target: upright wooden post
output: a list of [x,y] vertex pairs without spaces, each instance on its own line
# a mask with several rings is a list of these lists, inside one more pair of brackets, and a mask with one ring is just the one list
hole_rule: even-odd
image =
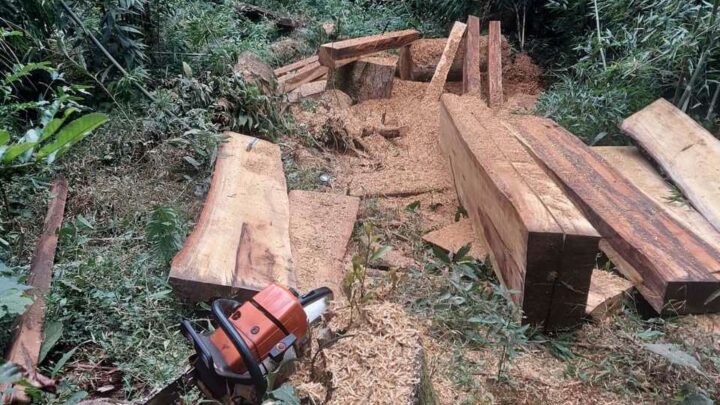
[[469,16],[467,21],[466,44],[466,49],[463,67],[463,94],[479,94],[481,90],[480,59],[480,22],[478,17],[474,16]]
[[500,107],[503,103],[502,68],[501,45],[501,26],[500,21],[490,21],[489,25],[488,46],[488,103],[491,108]]
[[405,80],[412,80],[412,66],[413,62],[412,59],[411,46],[407,45],[400,48],[398,63],[398,72],[400,79]]
[[425,100],[438,101],[443,92],[449,71],[452,65],[466,29],[466,24],[459,22],[455,22],[452,29],[440,60],[437,65],[435,72],[429,85],[426,90],[425,96]]

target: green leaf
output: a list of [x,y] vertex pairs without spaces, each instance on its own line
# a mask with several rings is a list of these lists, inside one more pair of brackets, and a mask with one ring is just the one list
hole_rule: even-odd
[[10,164],[21,155],[30,150],[38,143],[35,142],[25,142],[14,144],[7,148],[2,156],[2,162],[6,164]]
[[300,400],[296,393],[295,388],[291,385],[286,383],[279,388],[269,393],[269,398],[274,401],[275,404],[288,405],[300,405]]
[[48,122],[48,124],[43,128],[42,133],[38,141],[38,142],[42,142],[48,139],[58,131],[68,117],[70,115],[74,112],[77,112],[78,110],[74,108],[68,108],[64,113],[63,118],[54,118]]
[[701,370],[701,365],[696,358],[681,349],[676,344],[660,343],[655,344],[644,344],[642,345],[645,349],[661,356],[668,360],[671,363],[676,365],[689,367],[699,371]]
[[79,346],[76,346],[76,347],[65,353],[58,361],[54,366],[51,372],[51,377],[54,378],[62,369],[67,362],[74,354],[77,350]]
[[471,243],[468,243],[459,249],[457,253],[453,256],[453,262],[457,262],[465,258],[469,252],[471,248]]
[[0,130],[0,146],[2,146],[6,144],[10,141],[10,135],[8,131],[6,130]]
[[437,246],[433,245],[432,248],[433,253],[435,257],[439,259],[443,264],[451,264],[452,262],[449,255],[448,256],[448,252],[441,248]]
[[21,315],[32,302],[30,298],[25,295],[25,292],[31,288],[18,282],[16,278],[10,277],[0,277],[0,319],[1,319],[9,315]]
[[32,63],[21,65],[17,65],[13,67],[13,73],[6,76],[3,82],[4,86],[10,84],[16,81],[25,76],[29,75],[32,71],[39,70],[43,70],[48,72],[52,72],[55,70],[49,66],[49,62],[42,62],[40,63]]
[[382,247],[374,251],[371,256],[370,259],[371,262],[377,260],[381,258],[390,251],[392,250],[392,246],[382,246]]
[[80,117],[71,122],[60,130],[57,135],[55,141],[42,147],[38,154],[38,158],[43,158],[57,152],[58,154],[62,152],[61,149],[66,149],[70,146],[80,141],[92,131],[107,122],[108,118],[105,114],[99,113],[92,113]]
[[57,343],[61,337],[63,333],[63,323],[56,321],[47,324],[43,332],[44,336],[40,350],[38,364],[42,363],[50,351]]
[[405,207],[405,211],[414,213],[419,208],[421,203],[419,202],[421,201],[417,200],[409,204]]
[[77,404],[88,396],[88,393],[85,391],[81,391],[74,393],[71,397],[64,402],[63,405],[73,405]]

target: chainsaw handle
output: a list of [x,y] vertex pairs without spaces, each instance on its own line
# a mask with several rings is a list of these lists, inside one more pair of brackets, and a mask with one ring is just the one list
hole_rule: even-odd
[[212,312],[219,323],[219,325],[226,334],[240,354],[245,365],[249,372],[256,391],[257,400],[261,401],[267,390],[267,383],[260,368],[258,363],[242,337],[226,315],[225,308],[234,309],[236,302],[231,300],[223,299],[216,299],[212,304]]
[[333,296],[332,290],[327,287],[321,287],[308,292],[300,297],[299,300],[300,304],[304,307],[310,304],[323,298],[329,296],[331,300]]

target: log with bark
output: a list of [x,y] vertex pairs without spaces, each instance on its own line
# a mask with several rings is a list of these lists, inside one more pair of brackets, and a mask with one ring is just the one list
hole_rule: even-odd
[[335,89],[340,90],[347,94],[352,98],[354,102],[360,102],[371,99],[390,98],[392,93],[394,76],[398,59],[394,57],[388,57],[370,56],[368,57],[363,57],[356,61],[331,71],[328,78],[327,87],[328,90]]

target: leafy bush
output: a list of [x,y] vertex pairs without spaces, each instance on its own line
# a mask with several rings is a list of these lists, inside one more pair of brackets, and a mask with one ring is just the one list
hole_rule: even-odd
[[185,223],[177,212],[177,211],[169,207],[156,207],[153,211],[150,219],[146,227],[146,239],[151,246],[154,254],[162,261],[166,263],[170,261],[181,248],[186,234],[186,228]]
[[[710,118],[714,104],[713,95],[720,77],[718,33],[720,29],[720,22],[717,18],[717,1],[712,4],[704,2],[688,2],[680,0],[597,0],[597,8],[600,30],[596,30],[596,16],[594,7],[588,7],[585,0],[551,0],[547,5],[559,22],[555,26],[568,41],[578,61],[560,73],[560,80],[542,96],[537,109],[573,131],[587,142],[609,134],[612,142],[620,141],[617,125],[621,120],[659,97],[666,97],[698,118]],[[580,27],[583,33],[579,35],[571,31]]]

